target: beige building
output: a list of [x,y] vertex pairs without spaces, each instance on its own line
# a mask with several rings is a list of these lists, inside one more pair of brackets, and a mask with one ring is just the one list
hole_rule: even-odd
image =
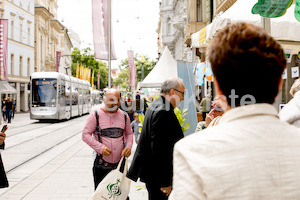
[[2,18],[4,14],[4,0],[0,0],[0,18]]
[[[34,55],[34,0],[23,1],[21,0],[16,0],[12,1],[8,0],[4,0],[2,3],[3,12],[2,19],[8,19],[8,37],[7,54],[6,52],[7,59],[7,63],[8,85],[5,86],[5,88],[10,87],[10,92],[5,92],[1,91],[1,98],[10,97],[16,99],[16,104],[17,112],[22,111],[28,111],[29,94],[28,87],[30,76],[34,69],[34,63],[33,65]],[[2,81],[4,86],[6,81]]]
[[[35,70],[33,71],[37,72],[58,71],[66,74],[71,74],[71,61],[72,63],[71,54],[72,44],[69,36],[67,28],[62,25],[57,19],[57,10],[58,6],[57,4],[57,0],[35,0]],[[57,52],[61,52],[60,66],[57,71],[57,59],[59,59]]]

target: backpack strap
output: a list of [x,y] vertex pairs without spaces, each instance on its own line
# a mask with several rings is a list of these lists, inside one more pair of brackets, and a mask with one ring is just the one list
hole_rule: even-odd
[[124,149],[126,145],[125,144],[125,133],[124,135],[125,132],[127,121],[126,113],[123,111],[124,112],[125,124],[125,125],[123,133],[123,141]]
[[102,143],[100,135],[101,135],[101,129],[99,123],[99,118],[97,110],[95,110],[96,122],[96,132],[98,137],[98,141],[101,143]]

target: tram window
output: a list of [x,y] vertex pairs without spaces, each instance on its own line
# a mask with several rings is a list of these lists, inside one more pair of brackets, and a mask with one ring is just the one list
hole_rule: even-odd
[[42,78],[38,79],[33,79],[32,82],[32,105],[33,107],[42,106],[49,106],[53,107],[56,106],[57,88],[57,80],[52,78]]
[[78,105],[78,85],[74,85],[72,93],[73,93],[73,105]]
[[64,106],[65,104],[65,86],[63,82],[62,82],[59,88],[59,101],[61,106]]
[[66,98],[66,105],[70,105],[70,97],[71,99],[70,94],[70,88],[71,90],[70,86],[70,82],[66,82],[65,92]]

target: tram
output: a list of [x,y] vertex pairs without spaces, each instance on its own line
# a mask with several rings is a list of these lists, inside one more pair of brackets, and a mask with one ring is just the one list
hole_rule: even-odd
[[66,75],[61,73],[55,72],[37,72],[32,74],[31,78],[30,91],[30,118],[33,119],[43,120],[44,119],[53,119],[57,120],[70,119],[71,117],[80,116],[87,113],[90,113],[91,109],[91,86],[89,82]]

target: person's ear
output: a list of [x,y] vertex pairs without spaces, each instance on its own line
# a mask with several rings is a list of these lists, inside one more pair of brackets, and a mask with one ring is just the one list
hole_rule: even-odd
[[283,85],[283,80],[281,76],[280,78],[278,87],[279,91],[281,89]]

